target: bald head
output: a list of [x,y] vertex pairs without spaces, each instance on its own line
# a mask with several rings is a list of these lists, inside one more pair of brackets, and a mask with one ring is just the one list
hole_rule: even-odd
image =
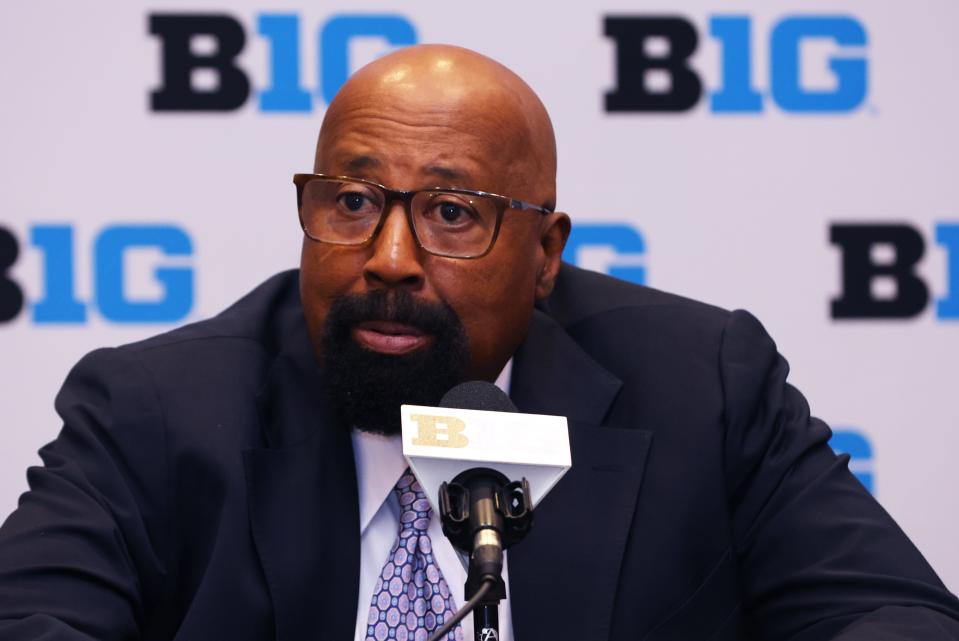
[[[319,135],[315,170],[321,174],[344,169],[384,168],[377,145],[389,146],[400,141],[411,153],[397,154],[403,147],[389,148],[390,161],[407,165],[401,168],[407,177],[412,171],[437,179],[414,185],[389,185],[405,189],[440,185],[478,188],[553,205],[555,201],[556,147],[551,121],[541,101],[523,80],[498,62],[467,49],[445,45],[419,45],[400,50],[376,60],[358,71],[346,82],[329,106]],[[481,173],[487,184],[479,183]]]

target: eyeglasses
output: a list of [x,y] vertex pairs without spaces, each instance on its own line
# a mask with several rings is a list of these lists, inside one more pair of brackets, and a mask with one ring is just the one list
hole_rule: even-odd
[[408,221],[418,246],[431,254],[457,258],[480,258],[490,251],[498,235],[503,215],[507,209],[531,210],[547,216],[552,210],[519,200],[487,192],[453,188],[436,188],[408,191],[395,190],[367,180],[318,174],[295,174],[293,180],[297,188],[297,201],[301,226],[306,236],[315,241],[339,245],[362,245],[374,238],[382,227],[390,204],[397,200],[404,202]]

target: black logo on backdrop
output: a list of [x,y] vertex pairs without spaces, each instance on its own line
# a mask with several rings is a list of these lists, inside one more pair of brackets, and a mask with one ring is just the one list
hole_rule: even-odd
[[[151,93],[151,108],[155,111],[228,111],[241,107],[249,97],[250,85],[247,75],[235,65],[236,56],[243,50],[246,40],[244,29],[237,20],[225,15],[191,14],[185,15],[169,14],[149,15],[149,32],[162,40],[162,84],[160,89]],[[192,74],[198,70],[211,70],[218,77],[218,86],[211,90],[198,91],[192,85]],[[194,36],[210,36],[218,45],[209,53],[197,53],[190,47]]]
[[[924,311],[930,302],[930,287],[917,271],[926,250],[926,242],[921,232],[910,224],[834,224],[830,226],[830,242],[839,247],[841,254],[841,293],[831,304],[831,316],[838,319],[898,319],[915,317]],[[935,302],[935,316],[941,320],[959,320],[959,223],[939,222],[934,225],[935,240],[946,252],[946,294]],[[881,294],[876,286],[882,279],[887,286]]]
[[[616,76],[617,82],[615,90],[606,94],[606,110],[611,112],[624,111],[674,112],[688,110],[698,102],[702,92],[702,84],[698,76],[688,65],[689,57],[696,51],[699,36],[691,23],[684,19],[673,17],[606,17],[604,33],[616,42]],[[646,80],[646,71],[657,70],[668,73],[672,83],[668,92],[654,92],[649,89]],[[668,53],[655,57],[649,56],[646,51],[647,41],[653,37],[663,38],[670,44]]]

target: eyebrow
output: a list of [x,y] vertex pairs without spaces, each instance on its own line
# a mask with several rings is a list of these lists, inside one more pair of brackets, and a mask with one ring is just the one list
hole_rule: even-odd
[[[470,184],[471,180],[471,174],[464,169],[443,165],[434,165],[425,166],[422,171],[426,174],[435,176],[455,184],[463,185]],[[345,165],[345,169],[349,172],[361,172],[367,169],[373,169],[382,167],[383,163],[376,157],[364,154],[361,154],[350,158]]]
[[366,155],[361,155],[351,158],[346,165],[347,169],[352,170],[362,170],[364,169],[380,167],[381,163],[377,158]]
[[424,168],[424,172],[451,181],[459,181],[464,184],[470,181],[470,174],[466,171],[461,169],[439,165],[430,165]]

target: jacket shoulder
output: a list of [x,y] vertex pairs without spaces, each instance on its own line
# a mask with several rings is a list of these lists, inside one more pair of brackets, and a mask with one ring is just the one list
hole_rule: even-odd
[[228,344],[245,342],[268,353],[275,353],[292,326],[302,322],[302,311],[299,303],[298,270],[290,270],[277,274],[265,281],[214,317],[185,325],[181,327],[143,340],[123,345],[118,349],[143,356],[158,351],[187,351],[218,343]]
[[629,316],[638,313],[666,318],[685,318],[720,326],[726,324],[731,312],[709,304],[642,285],[632,283],[563,263],[553,294],[542,304],[543,310],[567,328],[604,317]]
[[123,363],[148,377],[139,380],[153,388],[155,394],[166,402],[200,405],[200,399],[254,397],[260,389],[272,363],[281,352],[291,351],[311,353],[299,298],[298,271],[292,270],[272,276],[218,315],[156,336],[110,349],[95,351],[80,362],[106,378],[117,368],[112,364]]
[[273,276],[215,317],[130,344],[93,351],[75,365],[57,397],[57,407],[67,424],[76,421],[77,412],[91,414],[86,408],[97,408],[97,423],[131,441],[130,447],[137,450],[136,440],[153,424],[157,440],[193,451],[192,456],[215,456],[220,463],[210,464],[218,470],[234,455],[237,444],[258,444],[261,432],[257,403],[279,354],[294,353],[305,359],[313,359],[299,300],[298,273],[292,270]]

